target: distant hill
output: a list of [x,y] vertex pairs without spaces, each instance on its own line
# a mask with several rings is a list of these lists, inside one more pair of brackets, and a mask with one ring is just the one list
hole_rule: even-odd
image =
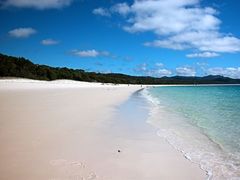
[[185,77],[181,76],[167,77],[163,77],[159,78],[144,76],[132,76],[123,74],[111,73],[107,74],[91,72],[87,72],[83,70],[79,69],[61,68],[35,64],[28,60],[22,57],[16,57],[0,54],[0,77],[17,77],[34,79],[41,80],[46,80],[67,79],[80,81],[97,82],[107,83],[124,84],[240,84],[240,79],[232,79],[227,77],[219,76],[213,76],[213,75],[202,77]]

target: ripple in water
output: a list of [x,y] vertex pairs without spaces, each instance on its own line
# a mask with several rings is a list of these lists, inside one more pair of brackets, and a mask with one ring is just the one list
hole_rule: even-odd
[[143,92],[144,96],[151,102],[152,106],[151,114],[148,122],[159,128],[158,135],[164,138],[175,148],[183,153],[185,157],[195,163],[198,163],[203,170],[207,171],[209,179],[240,179],[240,108],[239,104],[240,100],[240,86],[175,86],[171,87],[160,87],[150,88],[144,91]]

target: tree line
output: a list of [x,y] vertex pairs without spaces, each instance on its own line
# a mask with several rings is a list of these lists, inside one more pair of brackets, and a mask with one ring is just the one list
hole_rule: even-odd
[[72,69],[64,67],[65,68],[56,67],[52,67],[45,65],[34,64],[29,60],[22,57],[16,57],[0,54],[0,77],[17,77],[33,79],[40,80],[46,80],[51,81],[49,80],[65,79],[81,81],[94,82],[108,83],[121,84],[240,84],[240,79],[232,79],[227,77],[219,76],[213,76],[213,75],[202,77],[185,77],[181,76],[165,77],[158,78],[154,77],[144,76],[132,76],[123,74],[113,73],[108,73],[108,74],[92,72],[87,72],[81,69]]

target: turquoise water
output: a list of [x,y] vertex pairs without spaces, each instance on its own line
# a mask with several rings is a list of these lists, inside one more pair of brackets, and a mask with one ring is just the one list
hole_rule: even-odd
[[147,94],[152,100],[156,107],[152,116],[151,123],[159,127],[159,134],[167,139],[171,144],[184,153],[186,157],[201,165],[204,170],[208,171],[210,178],[219,179],[240,179],[240,86],[174,86],[172,87],[161,87],[149,88]]

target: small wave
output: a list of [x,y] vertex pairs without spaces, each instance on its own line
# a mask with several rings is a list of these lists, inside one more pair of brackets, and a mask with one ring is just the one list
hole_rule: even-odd
[[160,105],[159,100],[151,95],[149,91],[148,92],[148,88],[146,88],[142,90],[141,93],[149,102],[151,102],[152,105],[156,106]]
[[[151,95],[148,89],[142,91],[143,96],[152,104],[151,110],[147,122],[154,126],[158,128],[157,135],[163,138],[174,148],[182,153],[185,158],[194,163],[198,164],[200,168],[206,172],[209,180],[214,179],[220,180],[225,179],[236,180],[240,180],[240,156],[237,154],[233,154],[226,152],[221,148],[219,148],[219,144],[217,144],[213,141],[197,127],[195,127],[191,124],[187,123],[179,114],[175,115],[171,112],[167,112],[157,98]],[[167,119],[162,117],[168,117]]]

